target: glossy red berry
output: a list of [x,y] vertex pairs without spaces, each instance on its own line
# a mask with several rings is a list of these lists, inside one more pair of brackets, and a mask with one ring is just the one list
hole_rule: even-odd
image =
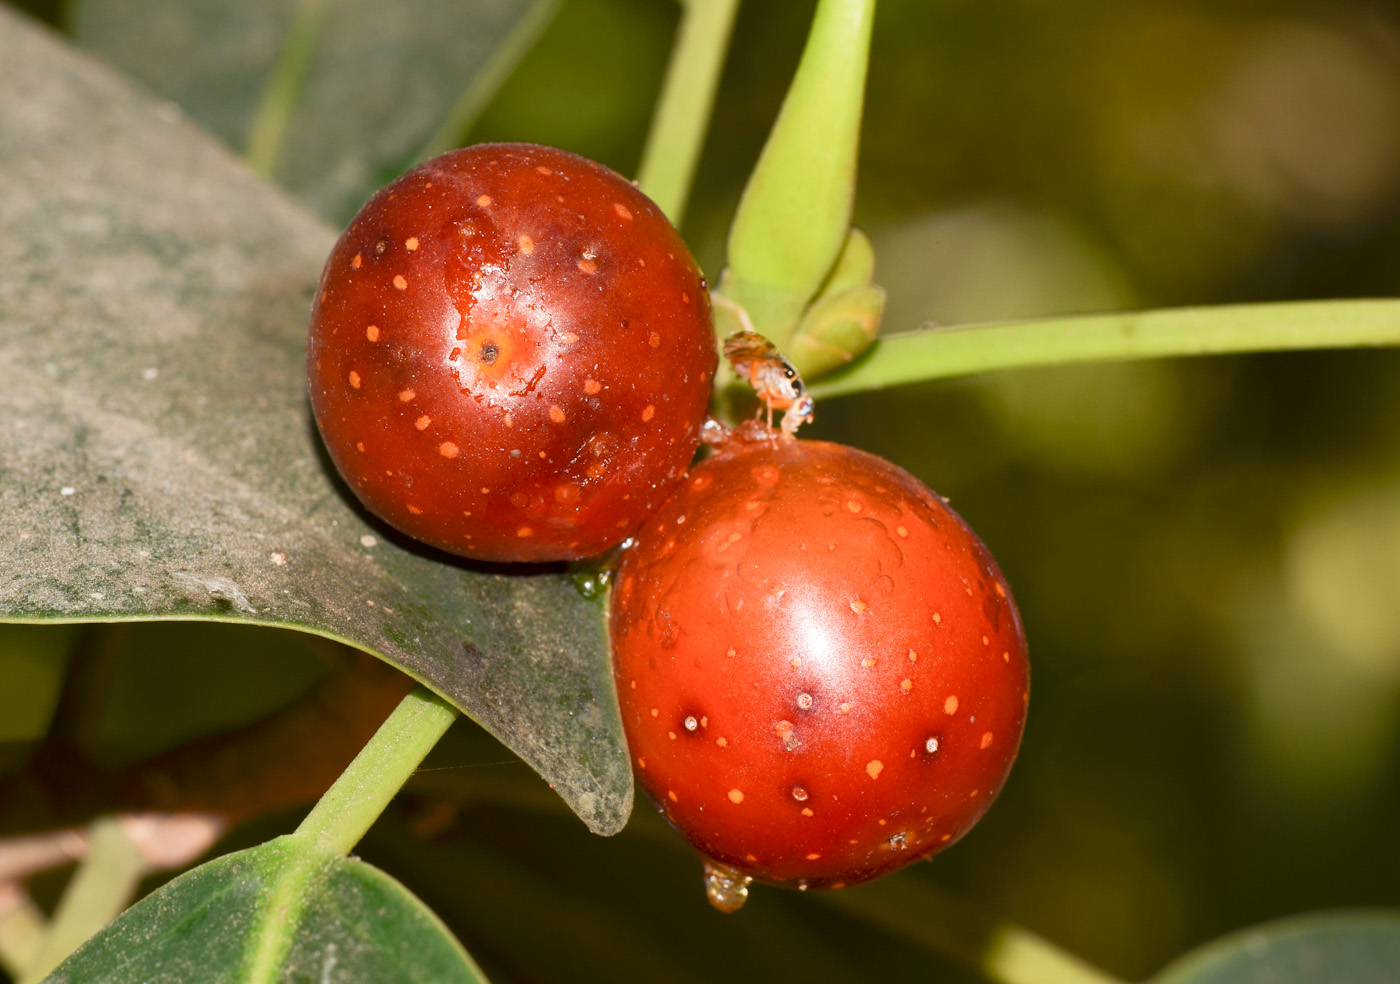
[[988,551],[962,519],[917,479],[885,460],[852,448],[769,433],[760,440],[732,440],[692,471],[672,498],[643,526],[617,572],[611,610],[616,682],[636,774],[647,793],[703,856],[730,869],[729,876],[801,887],[833,887],[871,879],[940,850],[968,832],[998,794],[1016,755],[1025,719],[1029,670],[1020,621],[1007,585]]
[[377,193],[344,232],[327,261],[311,317],[308,362],[312,406],[330,455],[355,493],[369,509],[405,533],[456,554],[491,561],[543,561],[589,557],[625,539],[664,498],[694,456],[717,358],[705,283],[679,236],[654,204],[622,177],[596,163],[563,151],[524,144],[494,144],[453,151],[419,166]]

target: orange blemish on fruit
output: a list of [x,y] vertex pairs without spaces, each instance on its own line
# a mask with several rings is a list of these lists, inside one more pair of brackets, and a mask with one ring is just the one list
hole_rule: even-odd
[[493,203],[493,199],[488,194],[481,194],[476,200],[476,204],[480,207],[484,208],[488,207]]
[[377,342],[380,337],[380,329],[375,325],[369,325],[366,329],[365,334],[368,341],[373,342]]
[[551,405],[548,412],[551,421],[557,424],[565,423],[566,417],[565,411],[557,405]]
[[459,452],[459,447],[453,442],[448,441],[440,443],[438,450],[441,456],[448,459],[455,458]]
[[729,790],[727,795],[729,800],[736,805],[742,803],[744,799],[744,795],[742,791],[736,788],[734,788]]
[[950,715],[955,714],[959,706],[959,699],[955,696],[949,696],[944,703],[944,712]]
[[518,538],[528,538],[533,535],[533,531],[531,527],[527,526],[522,526],[517,529],[516,534]]
[[518,247],[522,253],[528,256],[532,254],[534,250],[534,241],[532,237],[528,235],[523,234],[517,238]]
[[590,258],[579,259],[576,265],[581,272],[591,275],[597,272],[597,266],[596,261]]
[[667,795],[669,799],[673,802],[678,802],[678,797],[676,793],[672,790],[668,790]]
[[419,240],[415,237],[409,237],[405,242],[406,249],[410,251],[415,251],[419,246]]
[[659,333],[655,332],[650,332],[648,339],[648,343],[650,347],[654,349],[659,347],[661,343],[661,337]]
[[361,378],[358,372],[351,370],[348,375],[348,381],[351,387],[355,389],[359,389],[361,385]]
[[613,205],[613,209],[618,216],[626,220],[631,220],[633,216],[630,210],[620,202],[615,202]]
[[402,275],[396,274],[393,279],[393,286],[400,291],[406,290],[408,286],[408,282]]
[[351,263],[352,269],[359,269],[362,264],[362,255],[357,253],[352,259]]
[[590,378],[586,378],[584,385],[585,393],[589,395],[595,395],[602,389],[600,384],[597,380]]
[[906,678],[901,680],[900,687],[907,694],[912,688],[912,679]]
[[416,418],[414,425],[417,430],[422,431],[426,429],[431,423],[431,418],[425,415]]
[[398,393],[398,399],[402,402],[411,402],[416,396],[416,391],[409,389],[404,389]]
[[655,415],[655,407],[652,405],[647,405],[642,412],[641,419],[645,422],[649,422]]
[[987,732],[981,737],[980,748],[984,750],[992,744],[994,736],[992,732]]
[[850,602],[850,607],[853,612],[857,614],[861,614],[868,610],[869,607],[867,603],[857,597]]
[[884,767],[880,760],[872,760],[865,766],[867,774],[873,779],[877,779]]
[[412,504],[406,504],[406,507],[409,512],[414,515],[421,515],[423,511],[422,509]]

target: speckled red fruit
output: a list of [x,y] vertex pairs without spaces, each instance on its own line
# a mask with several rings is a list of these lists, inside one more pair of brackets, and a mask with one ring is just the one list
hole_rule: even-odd
[[845,446],[784,438],[731,442],[694,469],[675,495],[643,526],[618,571],[611,612],[615,673],[631,753],[641,785],[701,854],[763,882],[832,888],[873,878],[944,848],[968,831],[998,794],[1016,755],[1025,719],[1029,671],[1023,633],[1009,590],[990,554],[967,525],[919,480],[883,459]]
[[355,493],[369,509],[406,534],[454,553],[489,561],[543,561],[589,557],[623,540],[665,498],[696,450],[717,358],[705,283],[679,236],[654,204],[622,177],[596,163],[563,151],[526,144],[494,144],[453,151],[417,167],[376,194],[341,236],[327,262],[311,317],[308,362],[312,405],[329,453]]

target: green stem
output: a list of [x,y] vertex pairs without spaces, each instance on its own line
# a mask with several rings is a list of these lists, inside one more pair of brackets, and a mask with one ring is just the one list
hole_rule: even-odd
[[991,916],[942,894],[906,873],[900,877],[834,892],[812,893],[815,897],[896,935],[940,953],[977,970],[997,984],[1121,984],[1120,980],[1090,965],[1019,926]]
[[501,44],[459,97],[444,121],[417,154],[415,159],[418,163],[459,146],[479,117],[524,56],[534,45],[555,15],[559,5],[558,0],[534,0]]
[[419,686],[407,694],[370,740],[305,818],[292,836],[307,842],[319,853],[346,855],[362,837],[456,718],[457,711],[439,697]]
[[21,882],[0,883],[0,969],[17,979],[25,969],[33,964],[48,929],[47,921],[41,910],[35,905]]
[[329,0],[299,0],[286,40],[272,71],[250,127],[245,161],[249,168],[264,178],[270,178],[274,173],[290,122],[300,98],[309,64],[321,38],[325,21],[331,7]]
[[456,718],[457,710],[421,686],[408,693],[294,832],[286,838],[290,859],[280,872],[270,898],[262,907],[261,925],[254,934],[257,944],[250,958],[247,984],[263,984],[277,979],[296,934],[308,888],[334,858],[346,855],[358,842]]
[[932,328],[880,338],[858,362],[810,385],[815,397],[829,397],[916,382],[1019,368],[1089,362],[1228,353],[1392,345],[1400,344],[1400,299],[1274,303],[1175,309],[1055,318],[1027,322],[974,325],[948,329]]
[[97,820],[90,829],[88,853],[67,886],[42,941],[21,979],[21,984],[32,984],[41,980],[80,945],[100,930],[125,909],[134,896],[140,880],[146,869],[144,859],[123,830],[118,819],[110,817]]
[[637,178],[639,188],[656,202],[674,225],[681,225],[697,161],[703,144],[739,0],[682,0],[683,14],[661,95],[658,102]]

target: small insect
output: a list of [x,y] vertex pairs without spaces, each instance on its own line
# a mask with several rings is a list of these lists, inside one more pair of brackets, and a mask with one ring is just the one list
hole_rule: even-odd
[[797,370],[770,340],[754,331],[745,329],[731,334],[724,342],[723,349],[725,356],[736,372],[749,382],[766,408],[768,422],[771,427],[774,408],[786,411],[782,423],[782,430],[793,435],[801,425],[814,419],[814,402]]

